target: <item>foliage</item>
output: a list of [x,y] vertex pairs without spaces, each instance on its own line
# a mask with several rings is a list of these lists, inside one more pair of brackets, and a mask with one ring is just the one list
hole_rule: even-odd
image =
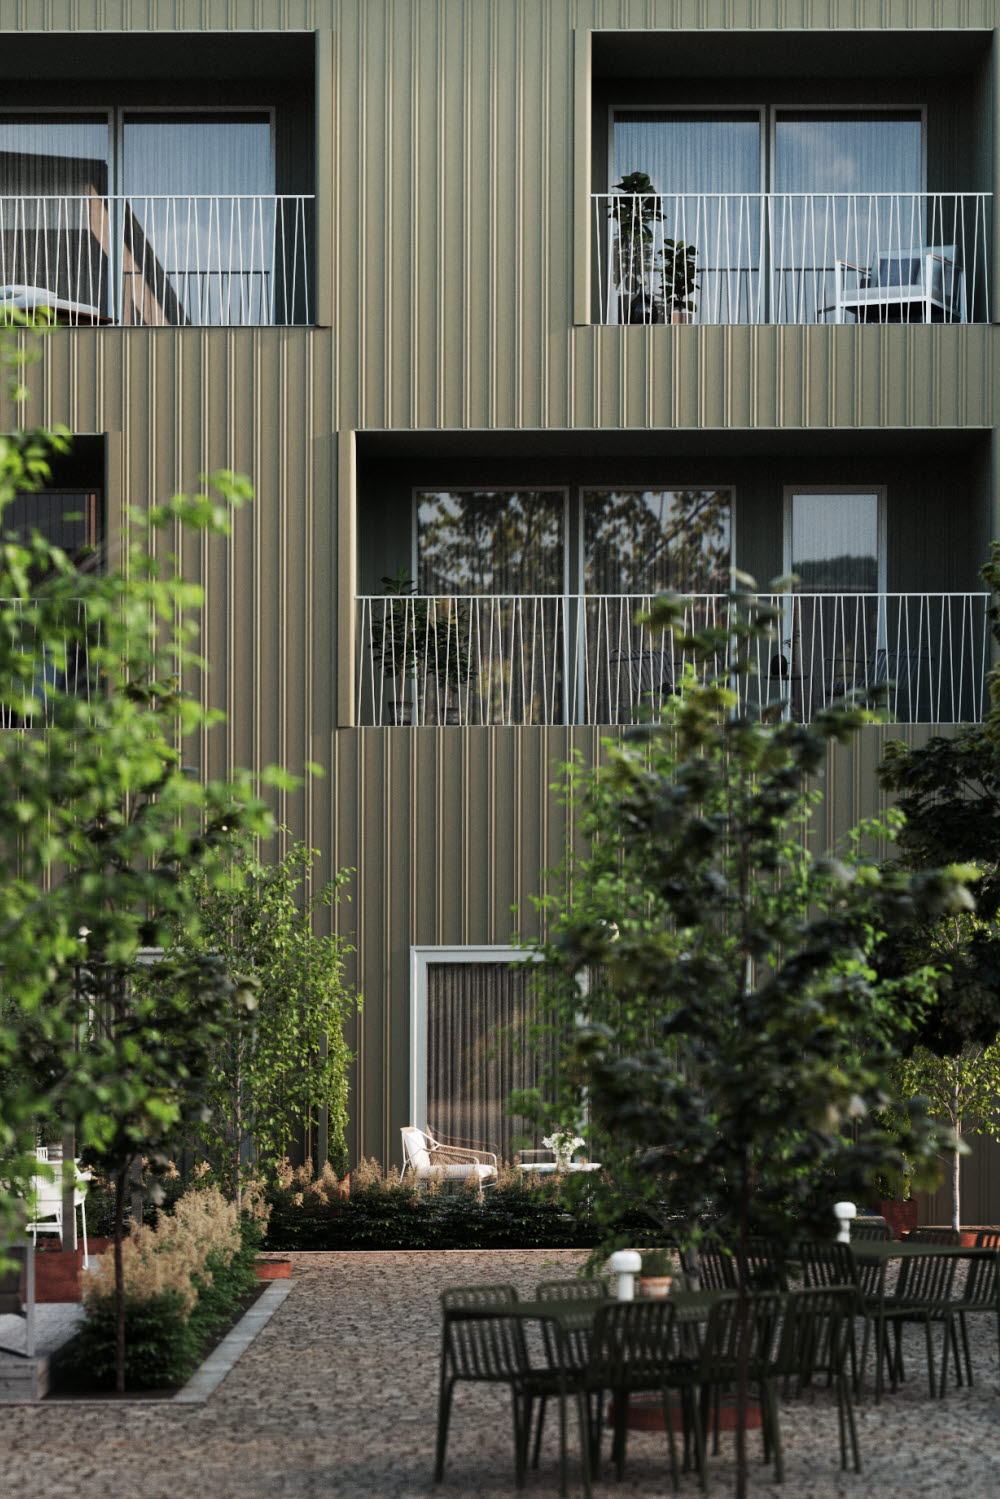
[[[868,824],[838,856],[817,857],[808,849],[809,780],[821,771],[829,744],[845,742],[874,715],[850,702],[820,713],[812,724],[796,723],[776,706],[740,709],[730,676],[766,651],[781,612],[756,600],[750,579],[731,599],[726,629],[687,638],[681,630],[685,601],[669,595],[657,600],[646,623],[675,631],[684,650],[726,661],[725,674],[701,686],[692,672],[660,720],[629,731],[620,747],[608,744],[606,768],[569,767],[568,797],[584,854],[565,869],[565,889],[546,902],[551,938],[542,945],[544,1018],[555,1037],[576,1021],[572,1050],[549,1080],[547,1108],[536,1100],[536,1116],[558,1123],[590,1113],[591,1152],[605,1164],[623,1201],[644,1201],[669,1220],[682,1247],[694,1247],[709,1233],[735,1247],[738,1285],[748,1285],[747,1240],[756,1232],[786,1244],[798,1234],[833,1237],[833,1200],[864,1198],[872,1173],[905,1155],[929,1169],[947,1134],[917,1107],[894,1139],[874,1113],[886,1100],[894,1045],[930,981],[925,973],[891,984],[877,980],[870,957],[879,937],[918,915],[966,910],[972,905],[960,868],[909,875],[880,869],[862,854],[862,843],[888,835],[893,822]],[[745,1484],[745,1448],[740,1446],[741,1484]]]
[[[396,1172],[384,1174],[376,1162],[364,1162],[352,1172],[350,1197],[309,1191],[310,1170],[302,1170],[271,1194],[272,1213],[264,1248],[271,1251],[381,1249],[594,1248],[601,1237],[602,1222],[588,1204],[568,1199],[561,1179],[549,1176],[532,1182],[526,1173],[503,1169],[497,1186],[485,1192],[422,1190],[401,1180]],[[641,1210],[619,1224],[619,1231],[635,1244],[649,1241],[659,1230]],[[594,1192],[606,1190],[606,1184],[589,1178]]]
[[[224,1180],[237,1189],[251,1157],[257,1168],[272,1173],[305,1119],[316,1123],[320,1109],[327,1112],[330,1158],[339,1174],[346,1172],[347,1074],[352,1057],[344,1036],[344,1024],[361,1002],[344,981],[344,962],[352,950],[340,937],[313,932],[313,914],[335,904],[350,876],[345,870],[309,898],[304,899],[317,853],[297,843],[278,862],[266,865],[245,848],[235,853],[223,881],[210,879],[197,868],[180,877],[200,913],[200,931],[193,937],[184,923],[175,923],[166,950],[167,958],[188,961],[210,951],[231,971],[242,974],[256,984],[257,1004],[252,1014],[238,1009],[225,1038],[212,1054],[202,1098],[206,1111],[189,1126],[185,1143],[212,1163]],[[152,988],[163,988],[159,968],[150,970]]]
[[[195,942],[201,914],[181,871],[199,868],[210,886],[225,877],[231,850],[243,838],[269,834],[272,820],[249,772],[236,772],[230,781],[202,781],[184,760],[185,745],[199,740],[218,718],[182,691],[181,682],[204,667],[194,648],[201,589],[184,581],[168,542],[179,546],[186,532],[227,535],[231,511],[250,497],[247,482],[227,472],[214,475],[202,492],[129,513],[115,567],[86,567],[34,531],[28,538],[5,532],[0,548],[0,708],[19,729],[0,735],[0,963],[5,977],[0,1049],[4,1094],[0,1149],[7,1185],[0,1189],[0,1213],[11,1221],[18,1185],[31,1170],[31,1132],[41,1117],[75,1125],[79,1142],[116,1180],[116,1237],[121,1237],[127,1180],[140,1155],[156,1152],[199,1110],[210,1061],[238,1010],[254,1006],[254,989],[212,955],[172,960],[169,981],[153,995],[132,982],[141,949],[163,945],[170,930],[185,925]],[[0,438],[0,513],[18,495],[48,480],[50,454],[66,449],[66,433],[37,430]],[[124,1365],[124,1298],[119,1294],[120,1364]],[[286,786],[290,779],[273,770],[257,779]],[[16,367],[22,352],[2,356]]]
[[383,590],[388,601],[381,616],[373,620],[371,649],[381,671],[395,681],[400,703],[404,700],[406,680],[416,680],[418,694],[424,698],[431,683],[436,687],[442,711],[447,707],[449,697],[467,687],[476,674],[466,606],[458,599],[428,599],[417,596],[417,582],[411,578],[406,568],[400,568],[395,575],[382,577]]
[[697,288],[697,251],[693,245],[666,237],[654,227],[665,218],[660,198],[648,174],[637,171],[625,175],[612,191],[622,196],[610,199],[608,214],[617,227],[615,247],[617,263],[616,278],[621,289],[626,322],[663,322],[663,309],[655,294],[662,289],[670,309],[692,311],[695,305],[690,299]]
[[[258,1221],[240,1213],[215,1188],[198,1187],[183,1194],[171,1214],[161,1213],[155,1228],[136,1228],[125,1243],[126,1343],[125,1382],[128,1389],[165,1388],[182,1384],[198,1365],[208,1348],[227,1328],[256,1285],[255,1258],[261,1235]],[[60,1362],[59,1374],[63,1382],[97,1389],[111,1385],[115,1374],[116,1324],[113,1253],[100,1257],[88,1278],[83,1328]]]
[[[939,970],[933,1000],[912,1036],[913,1050],[900,1067],[897,1080],[903,1109],[916,1092],[929,1098],[935,1112],[950,1122],[959,1140],[965,1130],[979,1130],[1000,1139],[1000,1118],[996,1101],[1000,1084],[1000,779],[1000,668],[994,665],[988,677],[990,708],[983,723],[962,728],[952,737],[933,736],[925,745],[912,746],[896,741],[889,743],[878,775],[884,789],[894,792],[905,821],[898,843],[899,865],[921,871],[952,857],[971,863],[977,871],[976,912],[917,921],[897,932],[879,951],[880,971],[894,977],[910,972],[933,953]],[[990,560],[980,573],[995,595],[990,620],[994,641],[1000,644],[1000,546],[994,544]],[[961,1213],[959,1160],[953,1153],[950,1177],[953,1226],[959,1227]]]

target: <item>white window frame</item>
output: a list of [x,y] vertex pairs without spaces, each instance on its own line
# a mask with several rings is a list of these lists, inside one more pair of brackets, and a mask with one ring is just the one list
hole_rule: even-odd
[[542,962],[542,954],[506,944],[471,946],[410,946],[410,961],[409,1123],[423,1130],[427,1129],[427,989],[428,969],[431,964],[503,964],[509,967],[516,961]]

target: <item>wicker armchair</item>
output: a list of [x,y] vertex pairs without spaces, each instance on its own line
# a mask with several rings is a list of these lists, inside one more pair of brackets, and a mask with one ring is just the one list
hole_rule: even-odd
[[495,1184],[498,1177],[497,1154],[487,1149],[439,1141],[427,1130],[422,1130],[414,1126],[408,1126],[401,1129],[403,1152],[403,1175],[415,1179],[420,1186],[439,1179],[443,1183],[468,1181],[471,1177],[482,1187]]

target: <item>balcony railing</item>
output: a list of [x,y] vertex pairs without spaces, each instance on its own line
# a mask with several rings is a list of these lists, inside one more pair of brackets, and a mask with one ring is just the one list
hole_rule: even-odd
[[0,320],[11,308],[26,311],[48,306],[57,322],[81,327],[109,323],[133,326],[247,326],[305,324],[311,323],[309,260],[313,198],[302,196],[157,195],[120,197],[84,196],[0,196]]
[[793,324],[915,321],[990,322],[989,239],[991,193],[774,193],[770,194],[688,193],[655,195],[593,194],[593,225],[597,280],[597,320],[602,323]]
[[[679,688],[688,665],[703,679],[729,670],[723,657],[701,663],[676,647],[673,638],[634,623],[636,615],[650,606],[651,597],[533,595],[454,597],[361,597],[358,602],[357,720],[367,725],[481,725],[626,724],[651,711],[657,713]],[[780,627],[772,640],[755,644],[752,674],[731,676],[743,707],[781,701],[786,714],[805,721],[847,693],[883,687],[886,706],[896,721],[950,724],[981,721],[989,660],[988,593],[857,594],[758,595],[779,611]],[[730,600],[723,594],[694,596],[687,605],[686,628],[728,630]]]
[[30,606],[22,600],[4,600],[0,602],[12,621],[11,628],[21,632],[22,638],[17,641],[18,649],[38,655],[33,681],[11,680],[6,685],[12,697],[26,696],[30,701],[23,712],[17,712],[8,702],[0,702],[0,730],[15,728],[40,728],[52,723],[53,692],[69,692],[87,703],[100,690],[90,660],[90,649],[100,644],[100,625],[87,624],[86,606],[83,601],[70,601],[61,606],[57,621],[60,627],[65,623],[65,635],[59,648],[49,648],[44,655],[35,651],[33,644],[33,628],[23,616]]

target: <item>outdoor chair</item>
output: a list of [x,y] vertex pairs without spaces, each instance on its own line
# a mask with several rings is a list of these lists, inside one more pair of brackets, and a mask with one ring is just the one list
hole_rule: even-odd
[[[966,1318],[970,1314],[985,1314],[996,1318],[998,1344],[1000,1349],[1000,1255],[995,1247],[986,1246],[970,1252],[965,1284],[951,1302],[952,1317],[957,1321],[961,1341],[967,1383],[970,1387],[974,1384]],[[979,1235],[1000,1241],[1000,1234]],[[960,1384],[962,1379],[961,1366],[957,1366],[957,1376]],[[944,1358],[948,1357],[946,1344]]]
[[858,322],[966,322],[965,276],[956,263],[956,246],[916,246],[877,255],[870,267],[858,265],[844,259],[834,261],[834,321],[843,324],[846,313],[852,313]]
[[698,1257],[698,1271],[700,1288],[704,1290],[733,1290],[736,1286],[736,1273],[735,1260],[729,1252],[717,1247],[702,1247]]
[[[55,1178],[51,1180],[39,1175],[32,1179],[29,1194],[30,1208],[25,1227],[37,1245],[37,1234],[62,1234],[64,1225],[63,1215],[64,1189],[61,1158],[49,1161],[47,1147],[39,1147],[36,1153],[38,1160],[51,1166]],[[86,1215],[86,1184],[90,1178],[89,1173],[80,1171],[78,1163],[74,1161],[75,1177],[73,1197],[74,1211],[79,1208],[81,1216],[83,1251],[83,1268],[89,1268],[89,1252]]]
[[[519,1487],[523,1484],[527,1441],[526,1423],[530,1414],[525,1388],[530,1369],[522,1322],[515,1318],[493,1317],[466,1320],[446,1317],[444,1321],[440,1372],[437,1435],[434,1480],[440,1482],[443,1475],[451,1407],[455,1385],[463,1381],[509,1386],[511,1391],[516,1481]],[[440,1297],[443,1310],[471,1310],[497,1304],[517,1304],[517,1289],[509,1285],[480,1285],[446,1289]]]
[[[855,1473],[862,1471],[852,1395],[853,1378],[848,1378],[845,1366],[853,1341],[853,1324],[857,1292],[853,1283],[840,1286],[816,1286],[789,1293],[785,1301],[784,1312],[771,1373],[783,1379],[786,1390],[794,1382],[797,1393],[801,1393],[817,1374],[826,1374],[828,1385],[833,1384],[837,1395],[841,1469],[848,1468],[848,1443]],[[776,1481],[783,1481],[784,1469],[779,1424],[776,1412],[773,1435]]]
[[719,1451],[720,1412],[722,1391],[732,1392],[737,1384],[741,1362],[745,1361],[749,1384],[756,1388],[761,1408],[764,1461],[774,1458],[776,1478],[780,1482],[781,1451],[777,1425],[774,1349],[786,1296],[777,1292],[752,1292],[748,1298],[748,1311],[745,1322],[741,1322],[739,1296],[723,1297],[711,1307],[700,1354],[692,1375],[698,1398],[692,1401],[689,1416],[695,1450],[695,1464],[702,1490],[707,1487],[706,1456],[710,1412],[714,1411],[713,1454]]
[[438,1140],[428,1131],[408,1125],[401,1130],[404,1161],[403,1176],[415,1178],[419,1186],[423,1186],[437,1180],[447,1183],[477,1181],[480,1187],[495,1184],[498,1178],[498,1162],[496,1153],[481,1147]]
[[919,1242],[931,1244],[961,1246],[961,1236],[960,1232],[951,1228],[941,1227],[917,1227],[902,1235],[903,1239],[908,1242]]
[[[848,1347],[855,1395],[860,1393],[876,1311],[882,1301],[886,1266],[885,1261],[860,1265],[847,1245],[835,1240],[802,1241],[798,1248],[805,1288],[810,1289],[850,1286],[854,1293],[854,1307],[848,1333]],[[858,1356],[855,1320],[862,1317],[864,1325],[862,1348]]]
[[[589,1366],[592,1348],[592,1327],[562,1328],[560,1338],[551,1323],[542,1321],[542,1334],[547,1358],[551,1369],[565,1368],[578,1375]],[[604,1302],[609,1300],[609,1287],[603,1279],[574,1277],[570,1279],[543,1281],[536,1287],[536,1298],[540,1301]],[[538,1468],[548,1391],[541,1393],[531,1466]]]
[[[950,1339],[954,1351],[958,1380],[962,1378],[951,1295],[957,1260],[951,1256],[935,1255],[931,1252],[902,1259],[894,1292],[890,1295],[884,1294],[875,1310],[876,1376],[875,1400],[879,1403],[883,1390],[883,1358],[887,1356],[892,1393],[905,1377],[902,1353],[902,1330],[906,1323],[921,1324],[925,1332],[930,1397],[945,1395],[947,1372],[947,1346]],[[944,1331],[940,1381],[935,1380],[932,1328],[939,1323]],[[890,1326],[894,1332],[894,1350],[888,1351],[888,1337]]]
[[862,1220],[856,1220],[852,1225],[850,1231],[852,1241],[869,1241],[882,1242],[890,1240],[892,1236],[891,1229],[883,1222],[866,1222]]

